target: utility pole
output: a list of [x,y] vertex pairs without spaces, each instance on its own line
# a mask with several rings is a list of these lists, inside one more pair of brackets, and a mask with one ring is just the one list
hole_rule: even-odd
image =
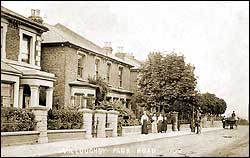
[[191,132],[194,132],[194,106],[192,104],[192,112],[191,125]]

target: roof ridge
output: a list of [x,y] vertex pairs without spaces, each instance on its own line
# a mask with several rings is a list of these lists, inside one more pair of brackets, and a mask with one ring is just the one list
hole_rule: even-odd
[[[51,31],[53,31],[59,36],[66,42],[68,42],[66,41],[70,42],[64,38],[58,31],[59,30],[55,29],[55,27],[47,23],[45,24],[49,26]],[[52,29],[51,30],[51,28],[52,28]]]
[[84,37],[78,33],[76,33],[76,32],[72,30],[60,23],[56,23],[58,24],[54,25],[54,27],[59,28],[56,26],[62,27],[60,28],[66,29],[72,33],[75,33],[73,34],[77,35],[77,37],[82,39],[97,47],[100,49],[102,49],[104,52],[103,48],[91,41]]

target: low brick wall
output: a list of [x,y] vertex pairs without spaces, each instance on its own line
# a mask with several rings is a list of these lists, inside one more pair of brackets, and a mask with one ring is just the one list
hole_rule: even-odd
[[214,121],[213,124],[209,121],[209,123],[208,121],[209,127],[223,127],[222,121]]
[[122,136],[124,136],[132,134],[141,134],[141,130],[142,126],[122,126]]
[[106,137],[112,137],[113,128],[105,128],[105,131]]
[[50,142],[61,141],[70,140],[85,139],[86,134],[86,130],[84,129],[68,129],[64,130],[49,130],[47,131],[48,137],[48,141]]
[[30,144],[34,144],[38,142],[38,141],[39,132],[37,131],[20,131],[18,132],[1,132],[1,147],[4,146],[21,145]]

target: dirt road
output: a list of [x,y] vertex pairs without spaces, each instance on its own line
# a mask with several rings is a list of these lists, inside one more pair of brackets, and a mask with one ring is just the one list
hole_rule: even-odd
[[69,155],[71,154],[63,155],[56,155],[59,156],[75,156],[88,157],[94,156],[103,157],[101,156],[121,157],[119,156],[125,157],[129,156],[130,157],[136,156],[137,157],[153,156],[175,157],[185,157],[216,156],[220,157],[231,156],[240,156],[249,157],[249,126],[238,126],[238,129],[223,129],[209,132],[205,132],[200,134],[196,134],[180,136],[155,140],[138,143],[134,143],[121,145],[95,149],[91,151],[87,151],[79,152],[79,154]]

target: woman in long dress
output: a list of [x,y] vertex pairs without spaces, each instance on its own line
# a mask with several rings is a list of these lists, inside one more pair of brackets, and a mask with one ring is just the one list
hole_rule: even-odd
[[161,114],[160,114],[157,121],[157,125],[158,133],[161,133],[162,131],[162,126],[163,118]]
[[149,119],[146,113],[146,111],[144,111],[144,113],[142,117],[141,118],[142,130],[142,134],[148,134],[148,130],[147,125]]
[[162,132],[163,130],[166,134],[168,121],[167,119],[167,116],[165,116],[163,120],[162,127]]
[[152,118],[153,122],[152,123],[152,133],[157,133],[157,117],[155,113]]

